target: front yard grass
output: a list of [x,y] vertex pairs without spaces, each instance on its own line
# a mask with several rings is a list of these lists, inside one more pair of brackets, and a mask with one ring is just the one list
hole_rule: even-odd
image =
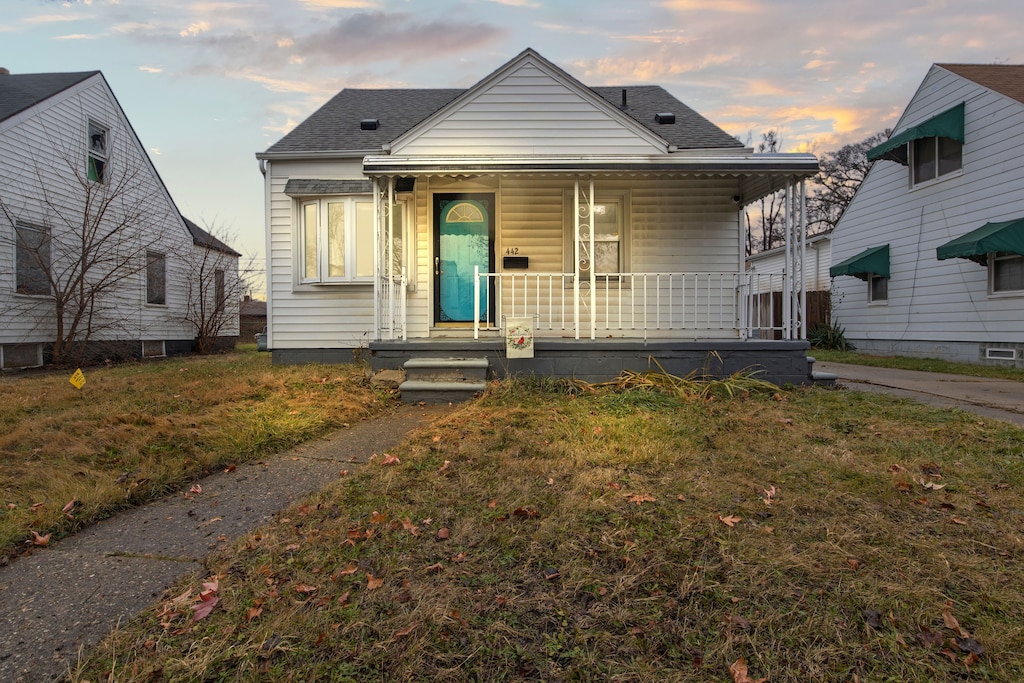
[[1024,430],[957,411],[941,411],[880,394],[804,389],[691,400],[650,387],[602,390],[551,382],[494,384],[486,395],[281,514],[275,521],[207,560],[207,572],[171,588],[158,604],[113,634],[71,676],[76,681],[120,680],[331,681],[402,680],[828,681],[1024,681],[1024,542],[1021,531],[1024,478]]
[[0,376],[0,557],[52,540],[127,506],[140,504],[165,494],[211,471],[279,451],[385,410],[392,399],[371,390],[363,368],[354,366],[307,366],[271,367],[269,355],[252,352],[222,356],[186,358],[85,370],[86,384],[79,391],[68,382],[69,373]]

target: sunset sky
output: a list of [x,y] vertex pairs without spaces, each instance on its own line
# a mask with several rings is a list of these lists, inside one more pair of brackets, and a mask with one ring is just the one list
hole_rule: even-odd
[[827,152],[893,125],[932,62],[1024,63],[1023,14],[1019,0],[573,0],[266,0],[210,2],[139,0],[87,0],[83,2],[6,1],[0,23],[0,65],[15,73],[102,70],[183,214],[203,225],[227,231],[238,250],[262,257],[264,250],[262,180],[255,157],[343,87],[469,87],[529,46],[589,86],[659,84],[731,134],[755,144],[765,130],[779,129],[785,151]]

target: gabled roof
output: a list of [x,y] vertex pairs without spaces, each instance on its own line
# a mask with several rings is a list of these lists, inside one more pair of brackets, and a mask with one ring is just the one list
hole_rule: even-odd
[[192,237],[194,245],[210,249],[221,252],[230,256],[239,257],[242,255],[187,218],[182,216],[184,222]]
[[1024,65],[970,64],[935,64],[937,66],[999,93],[1018,101],[1024,104]]
[[88,71],[86,72],[25,74],[0,74],[0,121],[5,120],[83,81],[92,76],[101,73],[97,71]]
[[[344,89],[259,157],[292,154],[338,152],[378,153],[384,144],[392,142],[473,89],[398,89],[378,90]],[[658,137],[680,149],[703,149],[744,148],[743,144],[673,96],[659,85],[588,87],[578,84],[581,88],[593,94]],[[529,56],[549,65],[574,83],[579,82],[528,49],[508,64]],[[675,122],[670,124],[657,123],[655,116],[661,113],[675,113]],[[362,130],[360,124],[367,119],[380,122],[376,129]],[[627,106],[621,107],[624,92]]]

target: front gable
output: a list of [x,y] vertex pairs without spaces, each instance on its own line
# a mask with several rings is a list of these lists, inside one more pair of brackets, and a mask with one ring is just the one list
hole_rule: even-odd
[[392,154],[433,156],[494,155],[660,155],[670,151],[667,142],[621,112],[594,92],[531,50],[527,50],[435,114],[394,141],[391,147]]

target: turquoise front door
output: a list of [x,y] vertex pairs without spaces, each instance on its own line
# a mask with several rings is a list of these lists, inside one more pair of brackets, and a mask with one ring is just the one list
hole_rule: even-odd
[[[481,273],[493,272],[493,250],[494,228],[493,212],[494,194],[463,194],[434,194],[435,256],[435,323],[472,323],[474,318],[474,270],[477,266]],[[493,302],[488,282],[481,282],[479,301],[480,321],[486,321],[489,317],[488,303]]]

